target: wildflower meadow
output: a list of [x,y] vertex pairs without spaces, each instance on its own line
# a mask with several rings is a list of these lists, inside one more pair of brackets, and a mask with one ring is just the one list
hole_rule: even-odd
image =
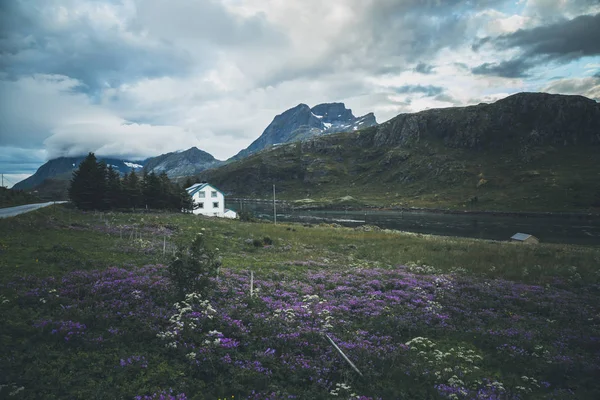
[[356,263],[338,265],[289,259],[262,269],[228,265],[226,260],[211,277],[204,277],[205,290],[179,292],[169,269],[173,262],[71,270],[57,277],[41,274],[19,274],[2,283],[0,339],[0,398],[35,399],[461,399],[597,399],[600,392],[600,309],[598,282],[551,277],[535,283],[481,275],[462,270],[450,272],[415,263],[376,266]]

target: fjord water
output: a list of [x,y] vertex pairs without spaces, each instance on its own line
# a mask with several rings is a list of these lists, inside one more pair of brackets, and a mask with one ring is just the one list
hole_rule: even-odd
[[[541,242],[586,245],[600,245],[600,217],[591,215],[571,216],[543,215],[530,216],[516,215],[466,214],[448,214],[419,211],[364,211],[302,210],[294,209],[288,205],[277,203],[277,221],[312,223],[335,223],[345,226],[353,227],[367,224],[374,225],[384,229],[391,229],[426,234],[466,237],[495,240],[509,240],[511,236],[518,232],[530,234],[539,238]],[[269,202],[243,201],[231,201],[226,206],[236,211],[244,210],[253,212],[256,217],[267,220],[273,220],[273,205]]]

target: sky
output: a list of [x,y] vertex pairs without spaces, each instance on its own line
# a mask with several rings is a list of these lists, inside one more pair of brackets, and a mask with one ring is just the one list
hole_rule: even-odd
[[600,0],[162,0],[0,0],[0,173],[4,173],[8,187],[31,174],[45,161],[62,156],[77,156],[92,153],[135,160],[196,146],[223,160],[232,156],[256,139],[276,115],[300,103],[344,102],[357,116],[372,112],[381,123],[401,113],[494,101],[516,92],[529,91],[582,95],[600,101]]

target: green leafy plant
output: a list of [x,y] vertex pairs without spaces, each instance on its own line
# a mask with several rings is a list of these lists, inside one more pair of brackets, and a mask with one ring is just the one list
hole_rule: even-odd
[[251,211],[243,210],[242,210],[238,212],[238,217],[240,221],[245,222],[256,222],[257,219]]
[[180,298],[184,298],[186,294],[193,292],[208,296],[211,290],[212,284],[211,278],[217,277],[219,269],[221,265],[221,261],[214,250],[208,248],[205,242],[203,234],[199,233],[188,248],[180,248],[177,252],[175,257],[168,267],[168,275],[172,283],[177,296]]

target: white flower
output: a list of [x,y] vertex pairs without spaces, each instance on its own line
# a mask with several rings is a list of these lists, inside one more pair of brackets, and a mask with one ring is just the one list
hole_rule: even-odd
[[18,394],[20,392],[24,390],[24,387],[22,386],[17,388],[8,394],[10,395],[8,396],[14,396]]

